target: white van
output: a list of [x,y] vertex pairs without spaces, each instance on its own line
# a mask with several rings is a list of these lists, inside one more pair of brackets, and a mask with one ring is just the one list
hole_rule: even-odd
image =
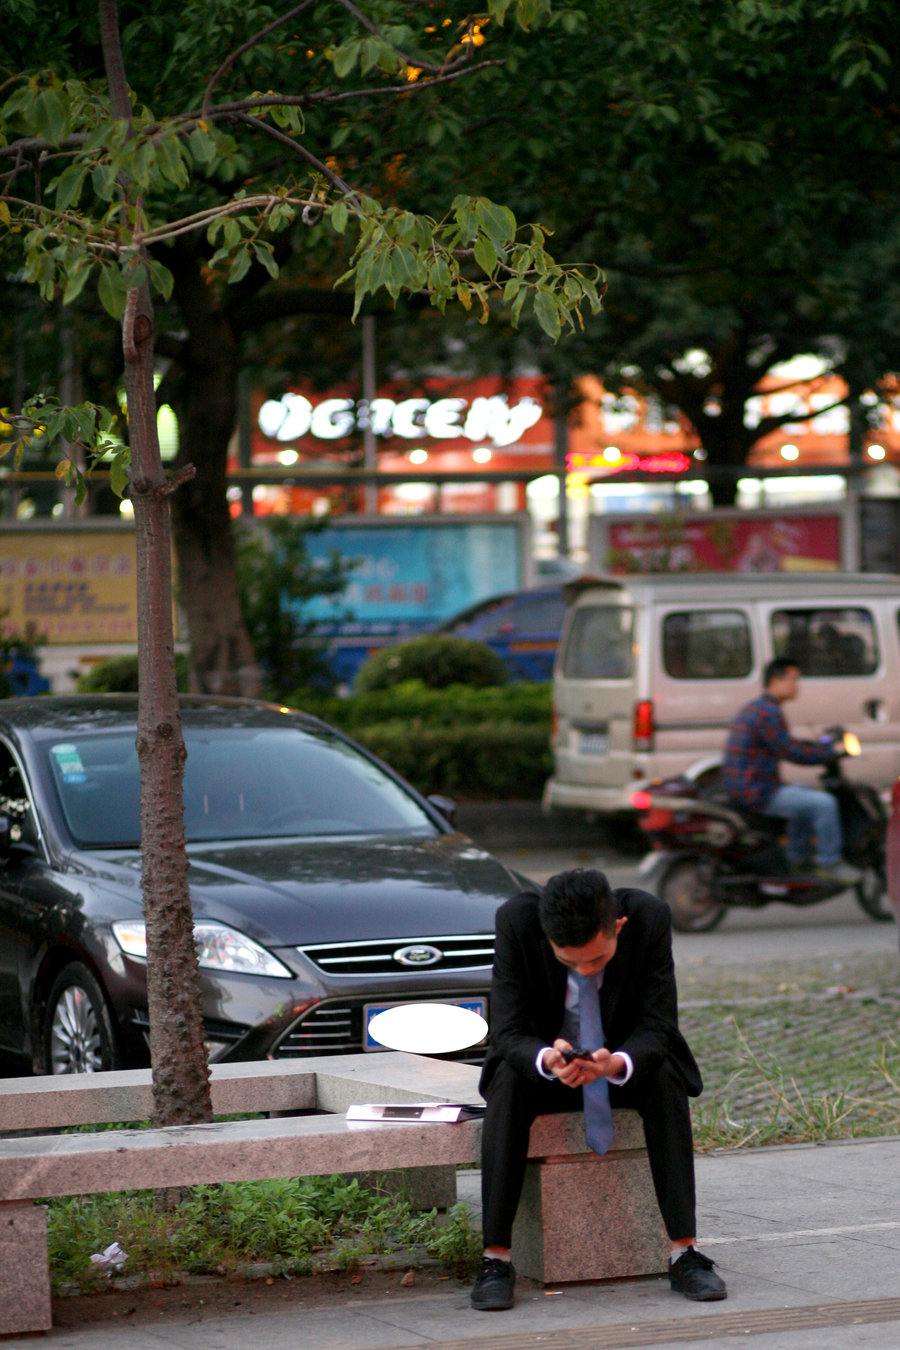
[[[761,692],[763,668],[773,656],[791,657],[802,670],[799,697],[784,710],[793,736],[810,739],[836,723],[860,737],[862,754],[845,765],[849,776],[886,791],[900,774],[900,576],[858,573],[767,574],[684,574],[583,578],[566,586],[569,605],[554,668],[554,773],[544,789],[544,809],[571,809],[608,813],[630,810],[630,793],[654,778],[679,773],[704,756],[722,753],[731,721],[741,707]],[[815,782],[816,768],[783,765],[787,780]]]

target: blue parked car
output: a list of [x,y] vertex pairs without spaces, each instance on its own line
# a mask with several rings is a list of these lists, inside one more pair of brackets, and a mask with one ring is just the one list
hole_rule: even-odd
[[551,679],[558,642],[566,611],[562,585],[549,586],[500,594],[471,606],[447,620],[433,631],[484,642],[501,657],[512,678],[540,681]]

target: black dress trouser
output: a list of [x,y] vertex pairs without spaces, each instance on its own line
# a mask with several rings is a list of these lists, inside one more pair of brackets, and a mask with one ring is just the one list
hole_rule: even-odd
[[[510,1248],[513,1222],[523,1186],[531,1122],[538,1115],[581,1109],[581,1089],[570,1089],[557,1082],[536,1082],[501,1061],[486,1091],[487,1104],[482,1139],[483,1245]],[[696,1236],[693,1142],[688,1098],[680,1075],[664,1060],[655,1070],[645,1071],[637,1082],[634,1078],[621,1088],[610,1084],[610,1100],[613,1107],[636,1109],[642,1117],[650,1167],[660,1211],[670,1240],[678,1240]]]

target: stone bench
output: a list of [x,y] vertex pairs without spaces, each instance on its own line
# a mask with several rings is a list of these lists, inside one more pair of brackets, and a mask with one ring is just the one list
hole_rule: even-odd
[[[22,1132],[145,1119],[151,1114],[150,1071],[0,1081],[0,1130],[19,1134],[0,1138],[0,1263],[4,1292],[0,1310],[0,1335],[48,1329],[52,1325],[45,1212],[34,1200],[119,1190],[164,1188],[289,1176],[359,1173],[478,1165],[481,1121],[452,1124],[350,1124],[343,1116],[348,1106],[357,1102],[448,1101],[478,1103],[477,1067],[396,1053],[215,1066],[210,1073],[214,1114],[267,1112],[269,1119],[217,1120],[210,1124],[72,1134]],[[668,1247],[656,1208],[639,1119],[633,1112],[617,1112],[615,1148],[602,1159],[586,1151],[580,1116],[543,1116],[533,1124],[528,1175],[514,1237],[514,1260],[522,1274],[541,1281],[590,1280],[663,1271]],[[615,1244],[587,1240],[598,1233],[615,1234]]]

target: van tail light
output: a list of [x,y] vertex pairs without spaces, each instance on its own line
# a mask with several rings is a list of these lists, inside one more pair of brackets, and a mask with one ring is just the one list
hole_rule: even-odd
[[634,791],[631,795],[630,800],[633,807],[638,810],[647,810],[650,808],[652,801],[651,795],[647,792],[643,791]]
[[654,734],[655,730],[653,704],[652,700],[642,700],[635,703],[633,713],[632,740],[632,747],[634,751],[652,751],[654,747]]

